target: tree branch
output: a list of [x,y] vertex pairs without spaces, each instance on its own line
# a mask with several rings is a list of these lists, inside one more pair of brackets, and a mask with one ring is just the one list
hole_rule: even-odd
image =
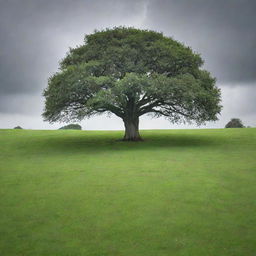
[[140,116],[146,113],[151,112],[151,110],[155,107],[160,106],[164,104],[162,101],[158,100],[156,100],[156,101],[150,104],[143,107],[139,110],[139,116]]
[[110,105],[110,104],[106,106],[106,111],[109,111],[113,113],[117,116],[121,118],[125,117],[124,116],[124,113],[121,108],[117,107],[113,105]]

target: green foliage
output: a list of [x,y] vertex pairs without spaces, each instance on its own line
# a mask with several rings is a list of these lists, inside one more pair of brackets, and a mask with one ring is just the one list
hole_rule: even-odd
[[245,127],[240,119],[236,118],[232,118],[226,125],[225,128],[243,128]]
[[13,130],[0,130],[0,189],[1,193],[0,208],[0,256],[7,256],[227,256],[254,256],[256,251],[256,177],[255,172],[256,128],[244,129],[150,130],[140,131],[146,142],[136,144],[116,141],[121,135],[122,131],[46,131],[24,130],[20,132]]
[[78,124],[71,124],[64,126],[58,129],[61,130],[66,130],[64,129],[69,130],[80,130],[83,128]]
[[220,102],[220,91],[215,85],[215,79],[206,71],[201,69],[203,62],[199,54],[195,53],[189,48],[180,43],[157,32],[130,28],[119,27],[112,29],[108,29],[85,36],[84,44],[70,50],[66,57],[60,62],[60,70],[49,79],[48,88],[43,92],[46,99],[45,106],[44,118],[50,122],[61,121],[80,120],[89,116],[106,112],[113,113],[124,120],[137,120],[141,115],[150,114],[157,116],[164,116],[172,122],[185,121],[195,121],[200,124],[206,121],[216,120],[221,109]]
[[24,129],[20,126],[17,126],[12,129]]

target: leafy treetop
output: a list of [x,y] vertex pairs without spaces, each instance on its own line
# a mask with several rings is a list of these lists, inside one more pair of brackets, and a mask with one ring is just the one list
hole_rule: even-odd
[[195,120],[198,124],[212,120],[217,120],[217,114],[221,111],[220,100],[220,91],[215,85],[215,79],[211,77],[210,73],[201,69],[203,62],[199,54],[193,52],[192,49],[158,32],[131,28],[118,27],[113,29],[108,29],[85,36],[84,44],[70,50],[66,57],[60,62],[60,70],[49,78],[48,86],[44,93],[46,100],[44,116],[49,122],[61,121],[80,120],[86,117],[106,112],[112,113],[121,118],[124,122],[126,130],[125,139],[130,140],[136,140],[140,139],[138,128],[140,116],[149,113],[157,117],[164,116],[172,122]]

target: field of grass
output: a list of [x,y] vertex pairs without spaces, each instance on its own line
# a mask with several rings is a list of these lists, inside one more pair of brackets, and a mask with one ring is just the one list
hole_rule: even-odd
[[160,256],[256,256],[256,128],[244,129],[166,130],[142,131],[144,142],[121,142],[116,140],[122,137],[122,132],[84,131],[66,131],[0,130],[0,256],[7,256],[46,256]]

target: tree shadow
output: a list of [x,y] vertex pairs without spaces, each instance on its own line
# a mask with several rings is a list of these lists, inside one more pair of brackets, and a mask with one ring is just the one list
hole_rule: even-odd
[[205,148],[210,147],[212,148],[227,143],[225,139],[217,135],[177,134],[156,134],[158,133],[143,134],[144,141],[134,142],[120,141],[120,137],[121,133],[97,134],[84,132],[77,134],[67,133],[65,136],[61,135],[37,138],[24,142],[23,149],[25,146],[27,152],[31,150],[34,153],[48,154],[53,153],[81,153],[93,154],[110,151],[132,151],[151,150],[153,149],[158,150],[162,148],[170,148],[170,149],[183,147],[185,149],[203,147]]

